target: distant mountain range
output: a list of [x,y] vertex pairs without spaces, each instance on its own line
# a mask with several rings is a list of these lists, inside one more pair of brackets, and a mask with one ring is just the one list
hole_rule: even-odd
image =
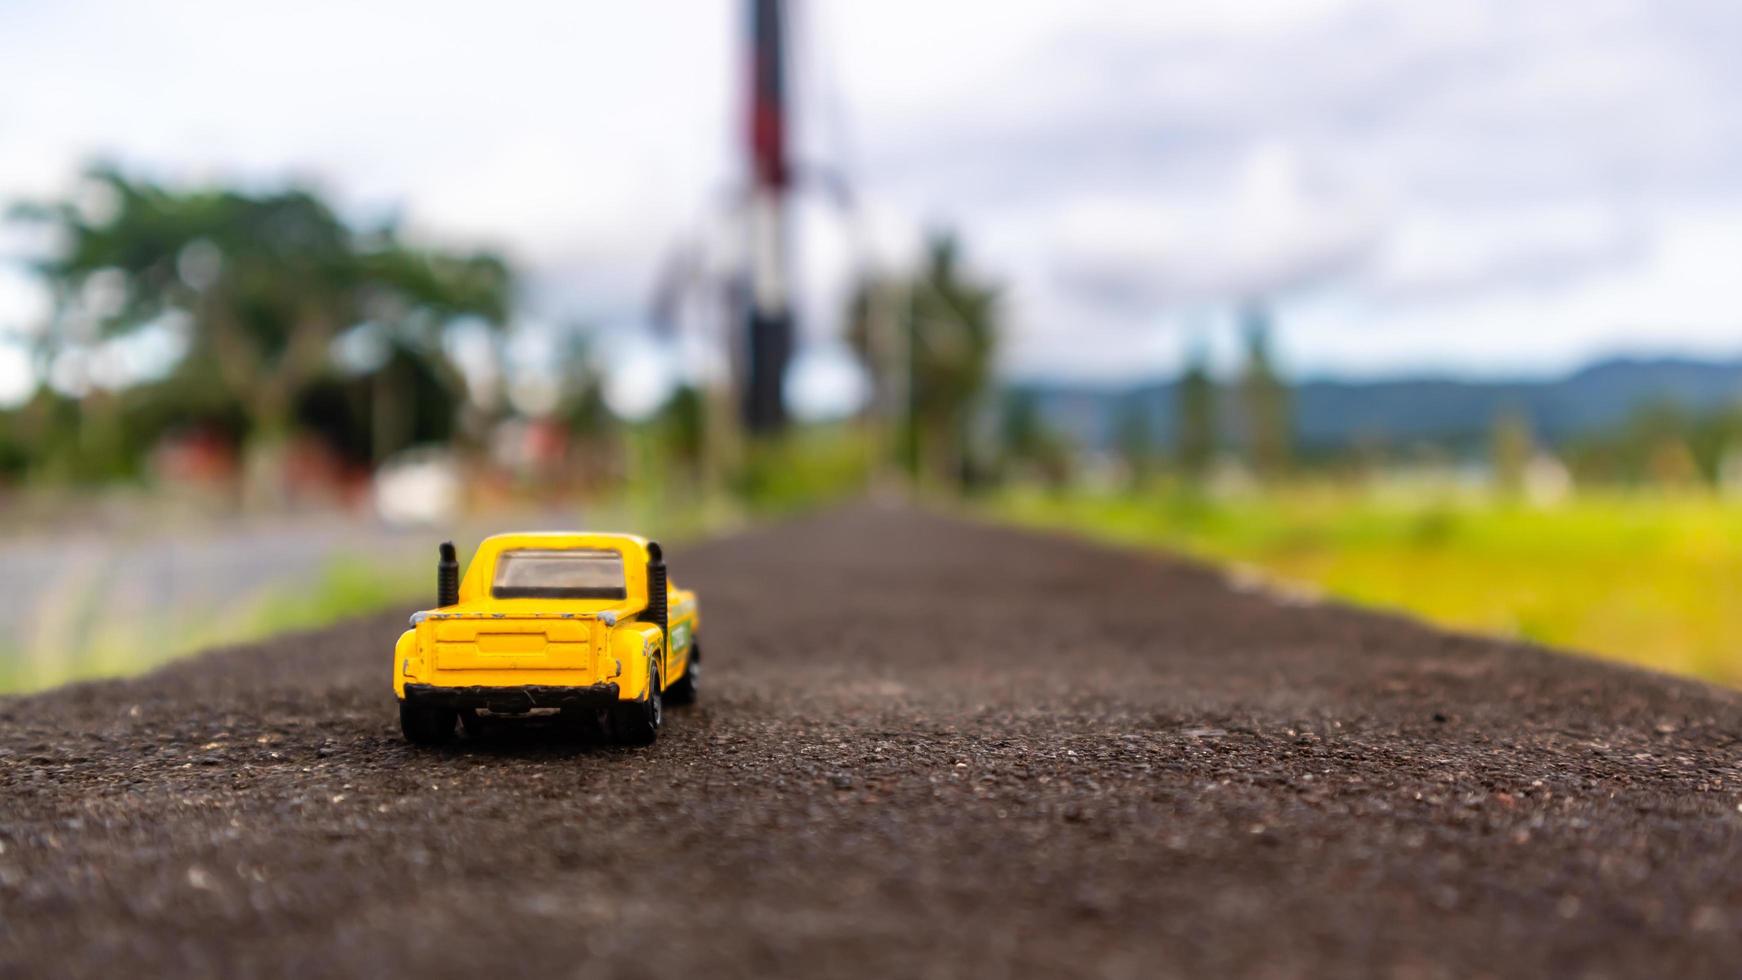
[[[1363,440],[1394,445],[1425,441],[1453,445],[1485,442],[1498,412],[1522,413],[1536,436],[1552,444],[1616,426],[1642,405],[1670,401],[1695,412],[1710,411],[1742,399],[1742,362],[1663,358],[1604,360],[1562,378],[1486,382],[1425,377],[1367,381],[1311,380],[1292,386],[1296,440],[1304,450],[1335,448]],[[1163,381],[1125,387],[1023,383],[1012,388],[1033,395],[1040,414],[1049,427],[1089,447],[1109,448],[1122,418],[1135,407],[1141,410],[1158,445],[1170,445],[1175,429],[1175,381]],[[1233,433],[1238,408],[1235,390],[1225,386],[1221,391],[1223,424]]]

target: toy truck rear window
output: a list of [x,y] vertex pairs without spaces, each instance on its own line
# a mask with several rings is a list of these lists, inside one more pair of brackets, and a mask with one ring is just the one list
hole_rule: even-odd
[[622,555],[617,551],[588,549],[556,550],[519,549],[504,552],[497,559],[491,593],[497,599],[532,598],[559,599],[626,599],[626,583]]

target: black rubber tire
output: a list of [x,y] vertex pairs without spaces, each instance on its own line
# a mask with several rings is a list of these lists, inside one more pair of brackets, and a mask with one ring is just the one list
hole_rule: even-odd
[[458,712],[458,718],[461,729],[468,739],[476,739],[484,737],[488,727],[486,720],[474,709],[469,708]]
[[419,705],[401,700],[400,705],[400,721],[403,734],[409,742],[419,745],[439,745],[453,740],[458,719],[458,712],[451,708]]
[[565,708],[559,714],[557,720],[558,729],[565,737],[593,743],[604,742],[608,727],[607,711],[599,708]]
[[690,653],[690,661],[683,675],[669,686],[664,695],[665,704],[688,705],[695,703],[699,692],[699,677],[701,670],[701,653],[698,641],[693,641]]
[[621,702],[611,708],[611,724],[612,734],[616,742],[623,745],[643,746],[652,744],[656,739],[663,717],[663,699],[659,687],[658,678],[656,674],[648,695],[643,701]]

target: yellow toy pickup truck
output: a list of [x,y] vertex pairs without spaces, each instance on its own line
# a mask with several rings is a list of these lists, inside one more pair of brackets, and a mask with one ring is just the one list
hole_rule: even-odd
[[476,735],[485,716],[520,716],[552,709],[583,722],[598,722],[621,744],[646,745],[656,740],[664,703],[687,703],[696,698],[701,655],[696,635],[699,620],[695,594],[671,586],[660,545],[635,535],[587,533],[517,533],[492,536],[481,543],[461,581],[453,544],[440,545],[437,608],[415,613],[395,647],[393,684],[405,738],[419,745],[450,741],[458,723]]

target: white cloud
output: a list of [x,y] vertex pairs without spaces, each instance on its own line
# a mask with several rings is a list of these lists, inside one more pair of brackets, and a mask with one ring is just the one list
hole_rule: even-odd
[[1253,149],[1221,195],[1184,200],[1161,197],[1091,198],[1062,205],[1056,234],[1058,274],[1065,286],[1109,303],[1142,309],[1221,299],[1265,298],[1341,271],[1357,262],[1376,236],[1371,204],[1307,190],[1292,155],[1282,146],[1268,145]]
[[1374,374],[1397,370],[1471,375],[1532,374],[1573,368],[1594,356],[1631,351],[1676,351],[1712,357],[1742,356],[1742,281],[1735,274],[1742,262],[1742,205],[1669,212],[1641,231],[1640,257],[1591,278],[1539,280],[1529,289],[1446,291],[1435,302],[1395,305],[1344,298],[1284,311],[1284,357],[1295,367],[1313,374],[1336,372]]
[[805,351],[796,359],[786,380],[785,395],[795,414],[802,419],[827,420],[844,418],[863,407],[870,394],[869,379],[843,344],[818,344]]
[[[1014,322],[1004,363],[1024,373],[1111,374],[1168,363],[1207,311],[1253,293],[1279,294],[1286,342],[1304,364],[1369,368],[1457,360],[1558,362],[1616,347],[1707,349],[1735,331],[1735,304],[1713,258],[1742,249],[1742,117],[1732,107],[1742,83],[1742,8],[1726,0],[1477,0],[1448,4],[1342,0],[1264,0],[1207,4],[812,0],[797,5],[800,158],[848,172],[871,231],[853,234],[818,205],[799,218],[808,336],[823,343],[855,262],[911,256],[923,228],[958,226],[978,267],[1007,285]],[[171,178],[316,179],[361,215],[401,210],[411,228],[436,238],[501,245],[531,272],[530,314],[553,321],[626,322],[646,310],[657,271],[680,239],[707,239],[713,264],[732,251],[725,228],[740,128],[741,11],[736,3],[415,3],[240,5],[198,0],[71,5],[13,0],[0,33],[0,83],[16,93],[0,131],[0,199],[62,191],[78,162],[102,153]],[[0,328],[17,300],[0,277]]]
[[10,334],[22,336],[34,333],[47,318],[51,309],[51,298],[46,288],[21,265],[0,261],[0,337]]
[[608,407],[620,417],[638,421],[650,418],[669,400],[680,382],[668,351],[647,337],[636,334],[620,334],[609,338],[605,362],[608,366],[604,379],[603,395]]
[[28,351],[24,346],[10,340],[0,340],[0,408],[12,407],[26,400],[36,390],[36,381]]
[[1363,272],[1366,289],[1377,298],[1416,303],[1444,301],[1472,291],[1553,286],[1639,261],[1647,249],[1646,232],[1636,216],[1604,202],[1586,202],[1468,210],[1462,212],[1423,210],[1399,216]]

